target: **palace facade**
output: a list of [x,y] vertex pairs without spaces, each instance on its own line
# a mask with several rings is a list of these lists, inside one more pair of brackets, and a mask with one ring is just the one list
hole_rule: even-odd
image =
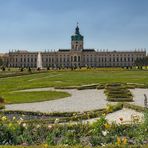
[[[142,58],[146,56],[146,50],[123,51],[113,51],[101,50],[97,51],[94,49],[84,49],[84,38],[80,33],[78,25],[75,30],[75,34],[71,36],[71,49],[60,49],[57,51],[48,51],[40,52],[42,61],[42,66],[45,67],[51,67],[55,68],[62,67],[86,67],[84,66],[93,67],[122,67],[133,66],[136,59],[138,58]],[[37,67],[37,64],[38,52],[32,52],[20,50],[16,51],[10,51],[8,54],[8,59],[7,63],[9,67],[29,67],[33,68]]]

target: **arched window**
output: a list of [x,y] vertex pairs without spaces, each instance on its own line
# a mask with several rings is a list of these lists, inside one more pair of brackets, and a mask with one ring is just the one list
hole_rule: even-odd
[[78,61],[77,60],[77,57],[75,55],[74,57],[74,62]]
[[78,45],[76,45],[76,49],[78,49]]
[[71,61],[73,61],[73,57],[71,55]]

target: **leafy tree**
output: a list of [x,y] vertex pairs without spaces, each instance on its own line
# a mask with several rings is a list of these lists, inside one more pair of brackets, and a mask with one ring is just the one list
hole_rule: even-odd
[[135,65],[138,66],[138,69],[142,69],[142,68],[144,65],[147,69],[148,63],[148,57],[143,57],[145,58],[137,58],[135,62]]

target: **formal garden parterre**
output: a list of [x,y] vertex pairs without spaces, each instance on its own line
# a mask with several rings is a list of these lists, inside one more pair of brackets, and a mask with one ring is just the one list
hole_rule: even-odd
[[[146,108],[130,103],[135,100],[129,89],[140,88],[148,88],[147,71],[131,70],[127,70],[115,68],[116,69],[84,69],[72,71],[68,70],[37,72],[32,74],[28,72],[22,75],[10,75],[0,78],[0,94],[2,102],[0,104],[1,109],[4,109],[5,104],[31,102],[59,99],[63,97],[71,96],[70,94],[59,91],[49,91],[21,92],[20,90],[39,88],[52,87],[63,89],[78,89],[79,91],[87,89],[104,89],[108,101],[115,102],[112,104],[108,104],[105,108],[85,111],[83,112],[59,112],[47,113],[16,110],[15,111],[9,110],[1,110],[0,125],[0,145],[16,145],[25,146],[46,147],[58,146],[61,147],[69,146],[82,147],[98,146],[113,147],[137,147],[146,147],[148,142],[148,113]],[[106,118],[107,115],[123,108],[129,108],[145,114],[142,121],[132,119],[130,122],[123,122],[122,115],[121,116],[121,123],[109,122]],[[91,125],[88,121],[92,119],[97,119]],[[56,93],[53,96],[52,93]]]

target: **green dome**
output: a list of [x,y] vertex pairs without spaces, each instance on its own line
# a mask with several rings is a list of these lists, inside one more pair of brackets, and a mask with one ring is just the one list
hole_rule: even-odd
[[79,27],[77,26],[75,30],[75,34],[71,36],[71,40],[74,41],[83,41],[83,37],[80,33],[79,31]]

